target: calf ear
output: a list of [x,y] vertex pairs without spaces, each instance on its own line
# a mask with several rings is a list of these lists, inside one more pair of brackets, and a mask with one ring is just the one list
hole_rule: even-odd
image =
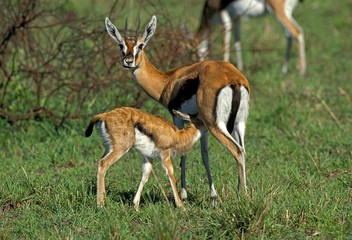
[[185,121],[191,122],[191,119],[189,115],[188,114],[172,109],[174,110],[172,110],[175,115],[176,116]]
[[115,26],[109,19],[109,18],[106,17],[105,21],[106,29],[109,34],[119,45],[124,43],[123,42],[123,41],[121,36],[119,32]]
[[146,44],[153,35],[154,34],[156,29],[157,19],[155,15],[153,15],[151,21],[146,25],[145,30],[142,36],[142,38],[145,44]]

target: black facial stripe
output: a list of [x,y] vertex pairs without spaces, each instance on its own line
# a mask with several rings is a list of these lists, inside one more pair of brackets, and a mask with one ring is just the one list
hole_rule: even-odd
[[196,94],[199,86],[199,78],[194,78],[196,79],[190,79],[185,81],[182,86],[179,90],[176,96],[169,102],[168,107],[169,110],[176,109],[178,110],[184,102],[192,98],[192,96]]

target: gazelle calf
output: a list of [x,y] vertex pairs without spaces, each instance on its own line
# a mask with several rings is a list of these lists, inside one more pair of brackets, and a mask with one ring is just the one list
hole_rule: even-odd
[[[175,177],[174,179],[173,168],[170,157],[175,154],[183,154],[190,150],[191,148],[201,136],[201,131],[206,131],[204,124],[200,120],[196,120],[183,130],[179,130],[171,123],[165,119],[133,108],[125,107],[115,109],[111,111],[99,114],[92,118],[85,133],[86,138],[92,134],[94,124],[97,124],[99,133],[103,140],[106,149],[103,156],[98,163],[97,186],[97,201],[98,205],[103,205],[105,200],[105,175],[110,166],[113,164],[132,148],[137,149],[144,157],[142,179],[133,201],[136,210],[138,211],[142,190],[147,181],[152,169],[152,159],[158,157],[162,158],[162,164],[168,175],[174,195],[176,205],[181,208],[184,208],[177,191]],[[188,115],[175,111],[174,113],[186,120],[190,119]]]
[[[198,116],[204,123],[209,131],[219,142],[225,146],[237,162],[238,170],[238,189],[246,192],[245,155],[244,138],[247,118],[249,111],[249,85],[248,81],[244,75],[230,63],[222,61],[205,61],[163,72],[159,71],[149,60],[144,51],[146,45],[155,32],[156,28],[157,19],[154,15],[151,20],[147,25],[142,36],[138,36],[138,26],[135,36],[122,38],[118,30],[107,17],[105,21],[107,31],[112,38],[116,41],[120,48],[123,67],[130,70],[143,90],[152,98],[167,107],[172,114],[173,109],[189,114]],[[210,192],[213,205],[215,205],[217,194],[213,184],[209,164],[207,135],[206,133],[201,136],[201,146],[203,162],[206,169],[209,182]],[[186,158],[183,156],[181,164],[182,169],[181,174],[182,191],[181,196],[183,199],[187,198],[185,175],[185,164]],[[183,126],[182,122],[175,120],[177,119],[174,115],[174,121],[177,126]],[[230,135],[234,131],[234,138]]]
[[243,70],[243,65],[241,49],[240,34],[240,19],[243,17],[247,17],[251,18],[260,16],[271,12],[284,27],[286,31],[287,45],[285,56],[285,60],[282,69],[283,74],[288,72],[288,65],[292,43],[292,37],[297,41],[299,60],[297,66],[301,74],[304,75],[306,71],[306,65],[304,39],[303,30],[292,16],[292,13],[297,4],[298,0],[206,0],[203,10],[199,27],[196,34],[196,39],[199,43],[198,48],[198,54],[201,60],[207,59],[209,35],[212,29],[221,23],[224,29],[223,57],[225,61],[229,61],[230,57],[230,51],[231,27],[232,29],[231,19],[234,19],[234,33],[235,41],[234,46],[236,51],[237,65],[238,69]]

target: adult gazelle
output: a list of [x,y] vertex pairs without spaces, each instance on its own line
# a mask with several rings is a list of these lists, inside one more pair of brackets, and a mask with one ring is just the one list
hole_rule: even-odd
[[[209,131],[220,143],[226,147],[236,161],[238,168],[238,190],[246,191],[245,154],[244,138],[249,108],[250,93],[248,80],[238,69],[228,62],[222,61],[214,61],[208,60],[195,63],[189,66],[185,66],[164,72],[160,71],[152,65],[144,51],[146,45],[155,32],[156,28],[157,19],[154,15],[149,23],[148,23],[142,36],[122,37],[117,29],[107,17],[105,21],[107,30],[109,34],[117,43],[121,50],[122,65],[132,73],[143,90],[152,98],[168,108],[171,114],[173,109],[192,115],[197,115],[198,118],[202,120]],[[208,156],[207,137],[207,133],[201,136],[201,145],[203,162],[207,172],[213,206],[215,205],[217,194],[211,176]],[[182,157],[181,188],[182,186],[181,198],[186,199],[187,195],[185,181],[185,164],[186,158]],[[180,123],[176,119],[175,123]],[[234,135],[230,135],[233,131]]]
[[288,66],[293,37],[296,40],[297,44],[299,60],[297,66],[300,73],[304,75],[306,71],[305,47],[303,30],[292,16],[292,13],[297,4],[298,0],[206,0],[204,5],[198,30],[197,31],[195,37],[198,44],[198,54],[201,61],[207,58],[209,36],[212,29],[221,23],[224,29],[223,58],[226,62],[230,60],[230,44],[232,25],[232,19],[234,22],[234,33],[235,41],[234,45],[236,53],[237,66],[239,70],[243,70],[243,66],[240,36],[240,21],[242,17],[252,18],[261,16],[267,13],[272,13],[282,25],[286,31],[287,44],[284,63],[282,67],[282,73],[288,73]]

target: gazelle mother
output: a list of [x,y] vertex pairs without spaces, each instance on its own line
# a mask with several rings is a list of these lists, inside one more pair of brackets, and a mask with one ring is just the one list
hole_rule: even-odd
[[282,69],[282,73],[287,73],[292,43],[292,36],[297,42],[299,60],[297,66],[301,74],[304,75],[306,71],[305,46],[303,30],[292,16],[292,13],[297,4],[298,0],[206,0],[203,10],[199,27],[196,33],[196,39],[199,43],[198,48],[198,54],[201,60],[203,60],[207,58],[209,36],[211,29],[221,23],[224,29],[223,58],[225,61],[229,61],[230,57],[230,48],[231,30],[232,26],[231,21],[234,20],[234,33],[235,41],[234,45],[236,53],[237,65],[238,69],[243,70],[243,66],[240,37],[240,18],[245,17],[254,18],[271,12],[283,26],[286,32],[287,44],[284,63]]
[[[250,92],[248,80],[243,74],[230,63],[222,61],[205,61],[163,72],[155,68],[149,60],[144,51],[146,45],[155,32],[156,28],[157,19],[154,15],[151,20],[146,26],[142,37],[137,37],[138,26],[135,37],[128,37],[122,38],[118,30],[107,17],[105,21],[107,31],[112,38],[117,42],[121,50],[122,65],[132,73],[143,90],[152,98],[168,108],[171,114],[173,109],[192,115],[197,115],[204,123],[211,134],[221,143],[225,146],[236,160],[238,168],[238,190],[246,191],[245,155],[244,138],[247,118],[249,111],[249,96]],[[203,163],[207,171],[212,201],[215,206],[217,194],[211,178],[207,148],[207,134],[203,134],[201,139]],[[187,195],[185,183],[185,158],[183,158],[181,178],[182,178],[181,187],[182,187],[181,198],[186,199]],[[234,130],[234,137],[230,136]]]

